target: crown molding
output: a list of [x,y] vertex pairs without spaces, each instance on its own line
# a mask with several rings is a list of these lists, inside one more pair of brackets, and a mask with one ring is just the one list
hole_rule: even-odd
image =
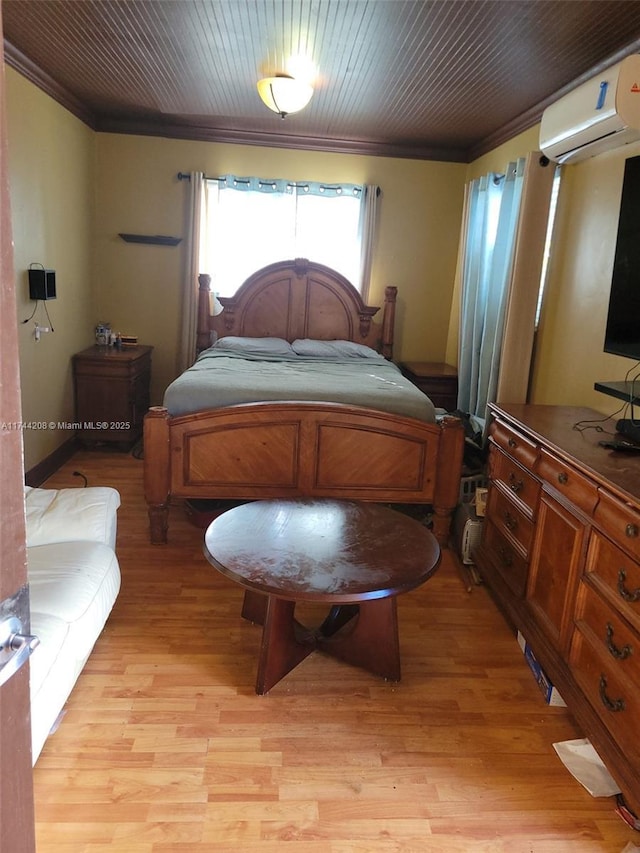
[[15,70],[51,97],[92,129],[96,130],[96,116],[77,98],[40,68],[31,60],[4,38],[4,56],[6,64]]
[[337,153],[345,153],[372,156],[452,162],[467,162],[466,150],[420,145],[408,145],[402,146],[374,141],[341,139],[283,134],[274,134],[209,126],[204,124],[189,123],[142,121],[135,118],[98,118],[96,129],[100,132],[153,136],[201,141]]

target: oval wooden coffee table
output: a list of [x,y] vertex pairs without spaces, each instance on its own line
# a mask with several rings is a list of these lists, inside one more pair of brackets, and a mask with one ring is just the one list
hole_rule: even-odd
[[[438,567],[441,552],[435,537],[419,522],[399,512],[378,504],[316,499],[257,501],[232,508],[215,519],[205,532],[204,553],[210,564],[245,589],[242,617],[264,626],[255,691],[262,695],[316,649],[393,681],[401,679],[396,597],[423,584]],[[329,614],[320,627],[310,629],[300,624],[294,616],[296,602],[316,602],[330,604]]]

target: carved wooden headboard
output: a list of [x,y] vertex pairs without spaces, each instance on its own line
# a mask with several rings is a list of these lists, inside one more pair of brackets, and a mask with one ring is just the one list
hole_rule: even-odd
[[218,297],[224,312],[214,316],[210,314],[210,275],[200,275],[197,350],[201,350],[209,346],[212,330],[219,338],[229,335],[252,337],[280,337],[291,342],[297,338],[310,338],[320,340],[349,340],[370,346],[388,358],[392,358],[395,311],[397,288],[387,286],[381,323],[373,322],[380,308],[365,305],[358,291],[344,276],[326,266],[303,259],[296,259],[275,263],[258,270],[244,282],[233,297]]

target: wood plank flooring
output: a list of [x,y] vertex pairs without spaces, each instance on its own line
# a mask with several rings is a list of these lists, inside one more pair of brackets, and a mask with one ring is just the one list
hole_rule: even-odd
[[92,485],[112,485],[120,490],[118,553],[122,571],[122,590],[113,612],[69,700],[58,730],[49,738],[34,770],[38,853],[214,853],[232,851],[271,853],[469,853],[621,853],[628,843],[640,845],[640,837],[615,814],[613,798],[593,799],[560,763],[551,744],[582,736],[566,709],[546,707],[513,636],[483,586],[466,592],[451,552],[446,552],[440,569],[426,585],[398,599],[403,674],[400,683],[388,683],[315,652],[264,697],[253,693],[261,629],[240,619],[241,590],[210,567],[202,555],[202,533],[187,520],[180,505],[171,509],[169,545],[149,546],[142,488],[142,463],[130,455],[107,451],[81,451],[46,483],[47,487],[82,487],[81,471]]

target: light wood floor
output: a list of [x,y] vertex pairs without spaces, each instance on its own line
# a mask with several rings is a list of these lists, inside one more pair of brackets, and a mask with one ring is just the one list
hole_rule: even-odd
[[46,484],[51,487],[82,486],[74,471],[85,473],[90,485],[115,485],[122,494],[118,541],[123,587],[109,622],[73,692],[58,730],[49,738],[34,771],[38,853],[214,853],[218,851],[314,853],[383,853],[444,851],[492,853],[620,853],[629,842],[640,845],[640,838],[614,813],[614,799],[593,799],[560,763],[551,744],[581,736],[566,709],[546,707],[511,633],[483,587],[466,592],[449,552],[435,576],[420,589],[398,598],[403,680],[392,684],[315,653],[264,697],[253,693],[260,629],[240,619],[241,590],[208,566],[202,554],[202,533],[187,521],[181,507],[172,508],[169,546],[148,546],[141,462],[122,452],[82,451]]

